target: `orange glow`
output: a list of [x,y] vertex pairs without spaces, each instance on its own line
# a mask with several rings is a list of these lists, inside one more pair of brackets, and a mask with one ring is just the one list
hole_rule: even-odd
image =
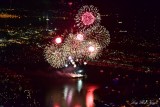
[[21,18],[19,16],[15,15],[8,14],[2,13],[0,14],[0,18]]

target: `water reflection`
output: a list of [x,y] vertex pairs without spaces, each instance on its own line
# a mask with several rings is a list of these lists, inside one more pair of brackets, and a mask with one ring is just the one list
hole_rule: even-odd
[[86,99],[86,107],[94,107],[94,101],[93,103],[94,97],[94,93],[93,95],[94,90],[98,87],[94,86],[89,86],[87,90]]
[[[49,105],[49,107],[94,107],[94,103],[93,101],[94,97],[93,92],[97,87],[96,85],[92,85],[90,84],[84,83],[83,79],[70,79],[68,80],[62,81],[57,83],[56,87],[53,87],[49,93],[47,95],[47,105]],[[48,102],[49,101],[51,102]]]
[[64,89],[64,99],[66,102],[69,107],[70,105],[71,104],[74,92],[74,88],[72,87],[65,86]]
[[78,79],[77,84],[77,88],[79,93],[80,92],[82,88],[83,84],[82,79]]

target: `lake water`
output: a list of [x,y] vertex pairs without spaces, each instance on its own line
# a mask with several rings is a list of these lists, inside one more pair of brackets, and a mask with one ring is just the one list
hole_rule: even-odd
[[[159,101],[155,103],[160,104],[160,95],[159,91],[160,87],[160,83],[159,74],[155,74],[146,72],[137,73],[134,71],[129,71],[121,69],[101,68],[103,67],[92,66],[84,68],[84,70],[87,74],[87,78],[64,78],[56,76],[55,73],[57,71],[50,71],[45,67],[36,67],[32,68],[22,67],[18,67],[0,67],[0,107],[95,107],[94,101],[93,101],[96,96],[94,94],[94,90],[100,87],[106,87],[107,91],[101,93],[102,95],[106,94],[108,99],[113,98],[113,101],[118,100],[114,98],[119,98],[119,100],[123,100],[124,97],[129,99],[133,101],[137,98],[144,99],[148,101]],[[116,95],[124,95],[121,97]]]
[[89,81],[91,79],[79,78],[63,78],[59,77],[57,78],[53,76],[52,78],[52,73],[45,73],[45,71],[30,71],[30,73],[24,72],[26,73],[20,73],[19,70],[16,71],[12,69],[6,68],[2,67],[4,68],[1,68],[0,77],[1,83],[0,81],[1,86],[0,93],[0,107],[7,107],[11,106],[15,107],[19,106],[30,107],[95,107],[93,100],[94,100],[94,93],[93,95],[94,90],[98,88],[101,85],[95,82]]
[[47,91],[46,96],[46,102],[45,102],[47,107],[94,107],[94,103],[93,101],[94,97],[93,92],[98,86],[97,84],[93,84],[87,83],[82,79],[69,79],[67,80],[63,80],[57,81],[57,83],[52,85],[51,88]]

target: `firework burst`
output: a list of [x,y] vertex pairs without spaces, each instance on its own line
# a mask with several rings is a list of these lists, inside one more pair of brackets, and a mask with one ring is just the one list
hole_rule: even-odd
[[97,25],[98,27],[101,19],[99,12],[98,14],[98,9],[92,5],[86,5],[84,6],[83,7],[79,9],[78,13],[75,17],[76,26],[78,26],[81,30],[92,29],[96,28]]
[[60,68],[64,66],[67,60],[67,57],[64,55],[66,55],[62,49],[63,48],[60,48],[57,46],[53,44],[49,46],[47,46],[45,47],[44,52],[44,56],[46,60],[51,66],[56,68]]
[[77,38],[77,34],[74,34],[70,33],[66,39],[63,46],[62,47],[64,51],[67,56],[71,56],[75,58],[79,58],[82,57],[83,54],[81,54],[85,51],[83,49],[85,48],[83,44],[84,44],[84,41],[82,41],[78,39]]
[[100,43],[98,44],[102,46],[101,47],[105,48],[107,45],[108,47],[108,45],[110,42],[110,35],[108,30],[106,30],[106,28],[102,26],[98,26],[97,28],[93,30],[89,29],[84,32],[85,35],[87,35],[86,38],[89,39],[93,40],[98,43]]
[[73,34],[73,31],[69,32],[65,32],[62,36],[55,36],[53,39],[53,40],[50,45],[45,47],[44,51],[44,55],[46,59],[50,65],[56,68],[61,68],[65,66],[66,67],[72,65],[75,67],[80,64],[85,64],[87,63],[83,61],[86,61],[96,59],[97,59],[101,56],[103,48],[105,48],[110,42],[110,35],[108,31],[105,27],[101,26],[100,27],[100,22],[101,18],[97,8],[92,5],[86,5],[79,9],[78,13],[75,18],[76,25],[78,29],[75,29],[79,32]]
[[98,59],[101,55],[102,48],[100,44],[99,46],[99,43],[98,43],[93,40],[88,40],[85,45],[86,48],[84,49],[85,53],[85,56],[88,60],[88,58],[92,60],[93,59]]

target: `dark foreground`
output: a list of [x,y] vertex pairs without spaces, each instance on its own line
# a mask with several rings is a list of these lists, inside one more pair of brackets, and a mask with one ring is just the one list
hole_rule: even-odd
[[3,107],[96,107],[94,106],[101,107],[107,107],[107,106],[111,107],[116,106],[114,107],[125,106],[129,107],[151,106],[158,107],[160,104],[160,91],[159,93],[160,85],[160,81],[159,74],[155,74],[146,72],[147,73],[141,73],[130,71],[119,69],[107,68],[88,66],[84,68],[88,78],[78,78],[74,79],[68,78],[62,78],[55,75],[54,71],[49,71],[48,68],[28,68],[22,69],[14,67],[0,67],[0,106]]

